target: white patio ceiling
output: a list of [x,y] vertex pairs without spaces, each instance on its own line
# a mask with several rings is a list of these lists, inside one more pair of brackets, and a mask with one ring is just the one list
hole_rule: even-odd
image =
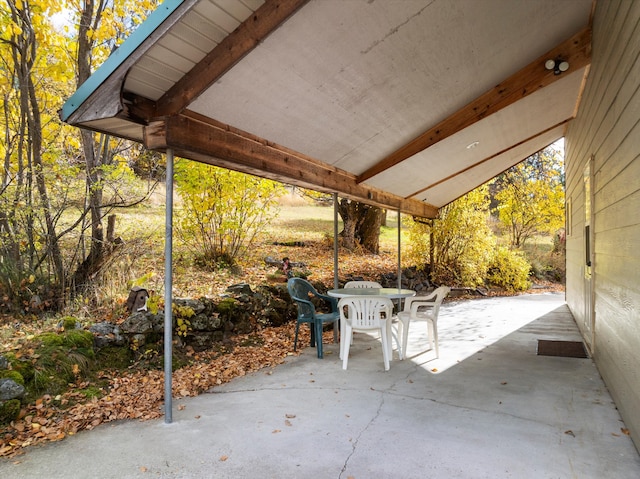
[[[422,216],[433,217],[441,207],[562,137],[566,123],[574,117],[590,63],[592,0],[266,0],[169,0],[164,3],[65,105],[61,116],[69,123],[143,142],[149,148],[160,150],[173,149],[177,155],[328,192]],[[544,67],[547,59],[567,60],[569,69],[558,75]]]

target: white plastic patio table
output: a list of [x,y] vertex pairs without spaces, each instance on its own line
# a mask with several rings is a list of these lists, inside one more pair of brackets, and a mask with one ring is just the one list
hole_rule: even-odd
[[387,297],[391,299],[399,299],[413,296],[417,293],[414,290],[393,288],[343,288],[339,289],[333,289],[326,292],[330,296],[340,298],[354,296],[380,296]]
[[[326,293],[330,296],[340,298],[355,296],[380,296],[392,299],[400,299],[408,297],[415,296],[416,292],[414,290],[394,288],[342,288],[329,290]],[[340,357],[342,357],[342,339],[344,336],[344,326],[341,321],[340,330],[340,353],[341,351]],[[391,317],[387,323],[389,332],[391,332]],[[392,341],[389,335],[389,349],[391,349]],[[391,351],[389,351],[389,358],[391,358]]]

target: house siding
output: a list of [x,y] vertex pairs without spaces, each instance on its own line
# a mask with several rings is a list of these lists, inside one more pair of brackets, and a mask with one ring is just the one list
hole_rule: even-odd
[[[592,63],[582,100],[576,117],[567,129],[565,140],[566,154],[565,161],[567,185],[566,194],[571,206],[567,224],[571,233],[567,238],[567,302],[583,334],[600,372],[612,395],[636,445],[640,449],[640,337],[640,2],[628,0],[608,0],[597,3],[593,24]],[[589,331],[585,324],[588,318],[585,283],[585,198],[583,174],[588,161],[592,167],[592,210],[593,252],[592,275],[594,315],[593,330]]]

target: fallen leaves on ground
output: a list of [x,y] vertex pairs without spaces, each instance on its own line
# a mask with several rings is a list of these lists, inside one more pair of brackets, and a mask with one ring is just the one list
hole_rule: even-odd
[[[164,372],[159,370],[143,371],[132,370],[125,372],[104,372],[110,382],[103,397],[88,399],[77,388],[59,397],[44,396],[35,403],[24,406],[19,419],[6,426],[0,427],[0,457],[12,457],[22,453],[30,446],[63,439],[80,431],[93,429],[101,424],[117,420],[129,419],[146,420],[159,418],[163,415],[164,395]],[[198,353],[190,365],[174,372],[172,376],[172,396],[177,399],[197,395],[214,387],[263,368],[272,367],[283,362],[286,357],[293,354],[293,342],[295,323],[276,328],[265,328],[257,333],[262,337],[262,347],[239,346],[248,336],[238,336],[233,339],[236,345],[231,352],[221,356],[214,353]],[[266,276],[276,269],[263,261],[267,253],[263,248],[256,248],[243,267],[243,275],[239,278],[218,271],[214,274],[194,268],[180,268],[174,280],[174,297],[219,296],[233,282],[245,282],[254,287],[266,283]],[[333,250],[322,241],[306,242],[305,248],[268,245],[268,255],[278,258],[289,257],[296,262],[303,262],[312,273],[310,280],[322,282],[328,286],[333,284]],[[373,255],[344,252],[340,254],[340,277],[349,274],[375,280],[382,272],[394,271],[397,266],[396,255],[390,252]],[[16,351],[18,355],[28,344],[25,339],[38,332],[39,326],[35,323],[20,323],[20,331],[1,345],[3,349]],[[299,344],[309,344],[308,328],[301,328]],[[14,320],[5,316],[0,324],[9,326]],[[158,262],[157,276],[161,277],[162,262]],[[103,311],[99,315],[103,316],[109,312]]]
[[[162,370],[124,372],[111,378],[105,395],[87,400],[80,392],[73,391],[56,398],[46,395],[22,410],[19,419],[0,429],[0,457],[12,457],[22,453],[29,446],[60,440],[83,430],[90,430],[104,423],[126,419],[149,420],[163,416],[164,398],[164,374]],[[235,346],[232,353],[216,356],[212,353],[200,353],[192,364],[174,372],[172,376],[172,394],[174,398],[195,396],[216,386],[261,369],[281,364],[287,356],[293,354],[294,323],[279,327],[266,328],[251,335],[260,334],[263,346]],[[304,344],[309,342],[308,328],[301,328],[299,342]],[[248,335],[240,335],[234,340],[238,345],[247,339]],[[65,410],[61,404],[75,404]],[[332,340],[328,335],[326,341]]]
[[[34,403],[24,407],[18,420],[0,428],[0,457],[12,457],[25,452],[25,447],[59,440],[83,430],[90,430],[104,423],[126,419],[148,420],[163,416],[164,392],[164,372],[159,370],[105,373],[110,383],[102,397],[87,399],[77,388],[59,397],[44,396]],[[293,342],[295,322],[278,328],[266,328],[256,333],[262,336],[263,346],[239,346],[247,336],[239,336],[234,339],[236,345],[231,352],[220,356],[213,353],[199,353],[193,357],[192,364],[172,373],[172,397],[177,398],[195,396],[214,387],[263,368],[272,367],[283,362],[286,357],[293,354]],[[322,241],[305,242],[305,248],[270,245],[266,248],[255,248],[243,267],[243,275],[239,277],[217,271],[216,274],[177,264],[174,282],[174,297],[219,296],[231,283],[244,282],[254,287],[265,283],[268,274],[273,273],[276,268],[265,263],[264,258],[267,254],[275,258],[289,257],[293,262],[303,262],[311,272],[310,281],[319,281],[328,286],[333,284],[333,248]],[[338,276],[343,279],[349,275],[367,280],[379,280],[380,275],[397,271],[397,256],[393,248],[384,247],[378,255],[340,251]],[[29,339],[42,328],[37,323],[20,322],[19,328],[13,328],[14,319],[10,316],[1,316],[0,326],[16,329],[11,337],[2,336],[1,349],[14,351],[17,357],[30,347]],[[536,284],[536,292],[563,290],[562,285],[551,283]],[[157,277],[162,277],[163,260],[154,265],[148,264],[148,269],[155,272]],[[300,344],[309,343],[308,328],[301,328]],[[489,292],[489,296],[504,295],[504,292]],[[102,311],[99,316],[108,316],[112,311]]]

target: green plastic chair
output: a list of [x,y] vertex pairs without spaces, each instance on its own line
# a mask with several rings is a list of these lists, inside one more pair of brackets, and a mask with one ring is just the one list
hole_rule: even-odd
[[[338,343],[338,330],[340,317],[337,305],[338,299],[318,293],[316,289],[307,281],[301,278],[290,278],[287,283],[288,291],[291,297],[297,304],[298,312],[294,343],[294,351],[297,351],[297,342],[300,323],[309,323],[311,330],[311,339],[310,343],[311,347],[317,346],[317,354],[318,358],[323,358],[322,337],[323,325],[326,323],[333,323],[334,342]],[[321,300],[330,306],[330,312],[324,313],[318,313],[313,301],[317,302]]]

